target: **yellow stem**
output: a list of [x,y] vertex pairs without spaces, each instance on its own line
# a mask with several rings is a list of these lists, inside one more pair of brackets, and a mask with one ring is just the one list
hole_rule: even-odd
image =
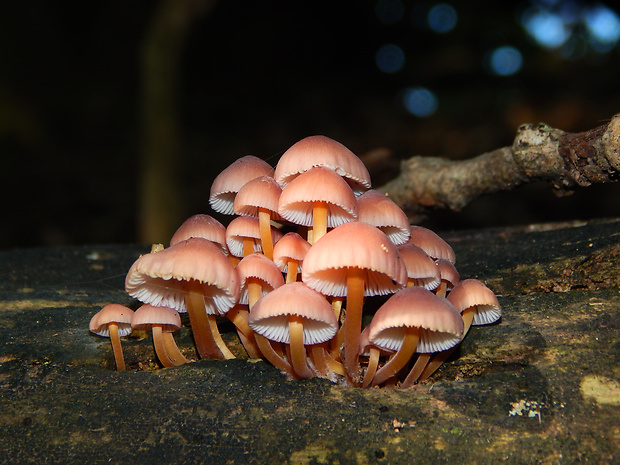
[[379,348],[375,347],[370,347],[370,354],[368,364],[362,383],[362,387],[365,388],[369,387],[372,380],[376,372],[378,365],[380,357],[381,352]]
[[118,332],[118,327],[117,323],[110,323],[108,326],[111,342],[113,352],[117,369],[117,371],[121,371],[125,370],[125,365],[121,342]]
[[235,325],[241,342],[250,358],[260,358],[260,352],[256,344],[254,337],[254,331],[249,326],[247,322],[248,320],[248,311],[247,306],[241,304],[237,304],[226,313],[227,318]]
[[249,255],[253,253],[254,251],[254,238],[248,237],[243,237],[243,255],[244,257]]
[[200,358],[211,358],[224,359],[225,357],[214,340],[212,334],[204,303],[204,296],[199,282],[191,281],[186,283],[186,302],[187,312],[189,316],[194,340],[198,354]]
[[[437,353],[429,363],[419,377],[419,381],[423,381],[429,378],[452,354],[458,346],[458,345],[447,350]],[[464,339],[470,328],[477,307],[470,307],[464,310],[462,314],[462,318],[464,322],[464,329],[461,341]]]
[[247,282],[248,294],[248,302],[249,310],[251,311],[256,302],[261,298],[262,294],[262,284],[258,279],[254,278],[248,278]]
[[270,340],[259,334],[255,334],[255,339],[258,346],[264,358],[268,360],[271,364],[277,368],[282,372],[288,375],[294,379],[298,379],[290,364],[275,351],[272,346]]
[[166,352],[168,356],[174,365],[179,366],[190,361],[183,355],[179,349],[173,336],[172,332],[167,331],[162,333]]
[[153,342],[157,356],[161,363],[165,367],[170,367],[174,366],[173,362],[171,361],[166,352],[166,351],[162,335],[162,330],[161,325],[153,325],[151,329],[152,329],[153,338]]
[[235,356],[229,349],[223,340],[217,326],[216,316],[211,314],[207,314],[207,318],[212,338],[216,345],[223,355],[225,359],[229,359],[236,358]]
[[344,358],[343,363],[348,374],[355,383],[359,373],[358,351],[359,353],[359,338],[361,330],[364,294],[364,271],[357,268],[348,268],[347,285],[346,317],[343,325],[344,337]]
[[273,242],[271,230],[271,216],[270,211],[264,208],[259,207],[258,212],[259,226],[262,250],[264,255],[271,260],[273,260]]
[[319,344],[315,344],[310,347],[310,357],[318,375],[323,378],[331,379],[333,374],[332,374],[326,355],[326,343]]
[[287,265],[286,283],[296,282],[297,281],[298,269],[298,262],[297,260],[289,259]]
[[294,370],[298,377],[304,379],[312,378],[313,374],[307,364],[306,351],[303,341],[303,318],[295,315],[290,315],[288,324],[289,328],[289,341],[291,356],[291,362]]
[[429,361],[433,353],[421,353],[418,357],[412,368],[407,376],[401,384],[400,388],[405,389],[410,387],[417,382],[423,372]]
[[409,327],[405,329],[403,343],[401,347],[376,374],[372,381],[372,385],[379,385],[398,373],[408,362],[416,350],[419,339],[419,329],[415,327],[409,328]]
[[326,202],[314,202],[313,207],[313,218],[312,230],[313,232],[311,245],[315,243],[326,233],[327,229],[327,218],[328,208]]

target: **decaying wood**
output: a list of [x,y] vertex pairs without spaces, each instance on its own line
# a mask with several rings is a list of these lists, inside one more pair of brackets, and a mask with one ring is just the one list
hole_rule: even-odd
[[480,195],[507,190],[526,183],[540,181],[551,183],[558,193],[568,192],[580,186],[616,181],[620,173],[620,114],[616,114],[607,124],[581,133],[568,133],[542,123],[522,125],[518,130],[512,146],[501,148],[464,161],[452,161],[441,158],[416,156],[402,162],[400,175],[379,189],[387,194],[409,213],[419,211],[425,207],[447,208],[458,211]]

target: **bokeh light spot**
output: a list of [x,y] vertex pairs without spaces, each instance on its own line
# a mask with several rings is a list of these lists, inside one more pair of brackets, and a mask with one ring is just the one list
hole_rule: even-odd
[[605,44],[615,44],[620,38],[620,19],[616,13],[603,5],[597,5],[588,11],[584,17],[585,24],[591,37],[598,42]]
[[438,105],[438,100],[434,93],[423,87],[409,87],[403,93],[403,103],[406,109],[412,114],[419,117],[428,117],[436,112]]
[[518,72],[522,66],[522,55],[516,48],[508,46],[503,46],[497,48],[490,52],[487,65],[492,73],[501,76],[509,76]]
[[404,51],[398,45],[392,44],[386,44],[379,49],[376,54],[375,59],[377,67],[382,71],[386,73],[394,73],[400,70],[404,66],[405,58]]
[[568,39],[570,35],[570,31],[560,15],[548,11],[534,10],[530,10],[523,15],[522,21],[522,25],[538,44],[546,48],[556,48],[562,46]]
[[440,33],[446,33],[453,29],[456,25],[458,20],[458,16],[455,9],[450,4],[440,3],[431,8],[428,13],[427,19],[429,27],[435,32]]

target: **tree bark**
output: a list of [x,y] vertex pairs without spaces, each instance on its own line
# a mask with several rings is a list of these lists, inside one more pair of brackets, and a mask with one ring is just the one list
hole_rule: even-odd
[[558,193],[566,193],[580,186],[616,181],[620,172],[620,114],[616,114],[607,124],[579,133],[570,133],[549,127],[544,123],[523,125],[518,130],[512,146],[498,149],[468,160],[452,161],[441,158],[416,156],[402,162],[399,176],[378,189],[388,194],[398,204],[408,212],[418,212],[426,207],[447,208],[458,211],[481,195],[508,190],[525,183],[541,181],[551,183]]

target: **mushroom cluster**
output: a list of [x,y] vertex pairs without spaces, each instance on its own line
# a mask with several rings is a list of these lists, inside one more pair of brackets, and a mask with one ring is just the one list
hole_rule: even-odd
[[[175,344],[171,333],[180,327],[179,313],[187,312],[198,357],[226,359],[235,357],[220,335],[218,324],[224,316],[235,325],[240,342],[250,358],[264,358],[292,379],[322,377],[341,384],[360,387],[387,386],[408,387],[429,377],[450,355],[466,335],[470,325],[487,324],[498,320],[502,314],[496,297],[481,281],[470,279],[461,280],[455,266],[455,255],[451,246],[429,229],[409,224],[407,216],[389,197],[371,189],[370,175],[361,160],[345,146],[325,136],[309,136],[292,145],[282,156],[275,169],[258,157],[241,157],[217,176],[211,187],[209,202],[214,211],[235,216],[226,227],[211,216],[202,213],[189,218],[179,227],[166,248],[159,246],[136,260],[126,276],[126,291],[144,305],[134,313],[128,309],[115,319],[94,315],[90,330],[102,335],[112,335],[118,368],[122,370],[119,324],[153,332],[154,351],[164,368],[188,362]],[[371,315],[367,303],[374,296],[383,296],[380,307]]]

